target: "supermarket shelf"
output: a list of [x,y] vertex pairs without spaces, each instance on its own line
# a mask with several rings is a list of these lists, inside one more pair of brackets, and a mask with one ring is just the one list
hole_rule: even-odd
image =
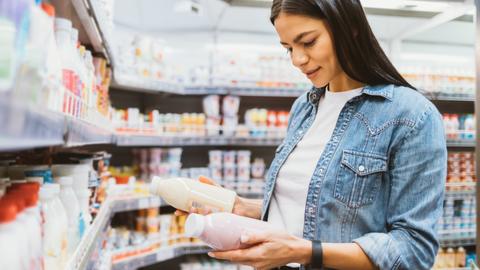
[[[112,65],[115,66],[114,56],[113,52],[111,32],[106,29],[108,28],[105,24],[107,20],[106,17],[107,17],[103,8],[99,6],[100,4],[100,0],[88,0],[90,5],[91,9],[91,13],[95,19],[96,23],[98,27],[98,30],[103,38],[103,46],[104,54]],[[81,0],[86,2],[87,0]]]
[[118,66],[114,74],[114,82],[111,86],[115,88],[141,92],[150,92],[167,93],[181,95],[226,95],[228,94],[240,96],[255,96],[278,97],[298,97],[309,89],[282,88],[262,87],[243,87],[221,86],[187,86],[159,81],[160,80],[142,80],[130,75],[124,75],[125,71],[121,72],[117,71],[122,68]]
[[476,244],[476,240],[475,235],[471,235],[469,236],[446,236],[440,237],[440,245],[443,247],[448,247],[469,246],[473,246]]
[[454,147],[471,148],[475,148],[476,146],[476,142],[471,140],[447,140],[447,146],[450,147]]
[[100,10],[98,7],[94,9],[94,7],[98,6],[98,0],[70,0],[81,22],[83,29],[88,37],[89,41],[93,48],[96,53],[100,53],[104,55],[109,63],[111,63],[111,56],[112,56],[110,48],[105,45],[109,43],[107,43],[104,35],[104,31],[100,28],[101,22],[104,18],[100,17],[99,18]]
[[146,196],[142,197],[139,197],[119,199],[114,200],[111,209],[113,213],[119,212],[135,210],[140,209],[152,208],[159,207],[165,205],[165,202],[156,196]]
[[101,242],[99,240],[110,220],[111,216],[111,201],[107,199],[102,205],[99,211],[92,224],[87,231],[83,237],[67,266],[67,269],[71,270],[82,269],[94,269],[94,265],[96,260],[96,256],[101,248]]
[[475,97],[474,95],[462,94],[449,94],[437,92],[424,92],[423,94],[429,99],[433,101],[442,101],[463,102],[473,102],[475,101]]
[[212,250],[204,245],[186,244],[184,245],[179,245],[172,247],[160,248],[154,252],[136,256],[126,259],[117,262],[112,265],[112,270],[121,270],[138,269],[138,268],[150,265],[178,257],[189,254],[204,254]]
[[471,198],[475,198],[475,190],[469,190],[457,191],[449,190],[445,192],[445,197],[451,199],[462,199],[470,197]]
[[[159,92],[183,95],[185,90],[179,85],[164,82],[156,80],[143,80],[141,81],[131,76],[127,75],[122,75],[118,70],[123,67],[117,67],[114,71],[114,79],[111,86],[115,88],[141,92]],[[209,93],[205,92],[203,93],[198,93],[198,95],[204,95]]]
[[297,97],[309,90],[307,89],[285,88],[280,87],[276,88],[270,87],[240,87],[224,86],[226,87],[218,86],[214,86],[210,87],[185,87],[184,94],[192,94],[200,92],[206,92],[210,94],[228,94],[240,96],[254,96],[277,97]]
[[233,145],[238,146],[276,146],[282,143],[283,138],[247,138],[225,137],[220,136],[214,137],[175,137],[153,136],[131,135],[116,135],[116,144],[119,146],[229,146]]
[[67,130],[68,130],[66,138],[65,143],[67,147],[79,146],[99,144],[110,144],[114,142],[113,132],[103,128],[75,118],[67,117]]
[[8,151],[51,146],[62,145],[64,141],[65,129],[63,116],[52,112],[44,111],[32,107],[30,108],[12,102],[5,96],[0,96],[0,151]]

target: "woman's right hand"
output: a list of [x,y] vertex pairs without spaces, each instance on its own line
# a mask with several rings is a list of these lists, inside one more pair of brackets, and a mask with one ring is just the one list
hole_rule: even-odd
[[[234,205],[232,213],[237,215],[249,217],[259,219],[261,214],[261,200],[256,200],[243,198],[237,195],[235,199]],[[178,216],[184,215],[188,215],[190,213],[195,213],[205,215],[211,213],[211,209],[198,208],[192,207],[188,213],[184,211],[177,209],[174,214]],[[217,186],[221,186],[213,180],[204,176],[200,176],[199,181],[203,183],[212,185]]]
[[[187,212],[180,210],[177,209],[174,214],[174,215],[178,216],[187,215],[190,213],[195,213],[203,215],[206,215],[212,212],[211,211],[210,209],[200,208],[191,207],[189,212]],[[203,183],[216,186],[221,186],[218,184],[213,180],[204,176],[200,176],[198,180]]]

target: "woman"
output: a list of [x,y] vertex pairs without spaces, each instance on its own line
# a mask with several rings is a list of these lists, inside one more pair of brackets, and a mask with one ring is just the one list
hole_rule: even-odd
[[255,245],[249,249],[210,253],[212,257],[253,266],[257,269],[269,269],[279,267],[286,269],[298,267],[344,269],[431,269],[439,245],[434,226],[441,217],[447,154],[442,119],[435,107],[404,80],[386,57],[370,28],[359,0],[273,0],[271,20],[294,65],[310,79],[315,88],[296,100],[292,108],[286,140],[278,148],[267,177],[265,196],[263,202],[237,198],[234,213],[265,220],[281,228],[283,232],[262,234],[245,231],[241,241]]

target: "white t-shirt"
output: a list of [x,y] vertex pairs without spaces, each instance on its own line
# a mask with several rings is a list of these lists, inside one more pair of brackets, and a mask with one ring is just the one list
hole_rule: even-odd
[[341,111],[347,102],[354,97],[360,95],[363,88],[359,88],[353,90],[341,92],[335,92],[325,91],[325,95],[320,100],[318,106],[318,110],[313,123],[296,147],[291,153],[282,167],[279,172],[269,210],[268,218],[268,222],[280,229],[282,229],[298,237],[302,237],[303,233],[304,215],[308,188],[316,166],[325,147],[331,137]]

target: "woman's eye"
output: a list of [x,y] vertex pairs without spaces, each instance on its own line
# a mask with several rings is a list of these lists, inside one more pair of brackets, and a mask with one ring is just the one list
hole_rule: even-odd
[[316,40],[315,38],[314,40],[311,40],[313,41],[303,43],[303,46],[306,47],[311,47],[315,44]]
[[287,55],[290,55],[292,52],[292,48],[286,48]]

